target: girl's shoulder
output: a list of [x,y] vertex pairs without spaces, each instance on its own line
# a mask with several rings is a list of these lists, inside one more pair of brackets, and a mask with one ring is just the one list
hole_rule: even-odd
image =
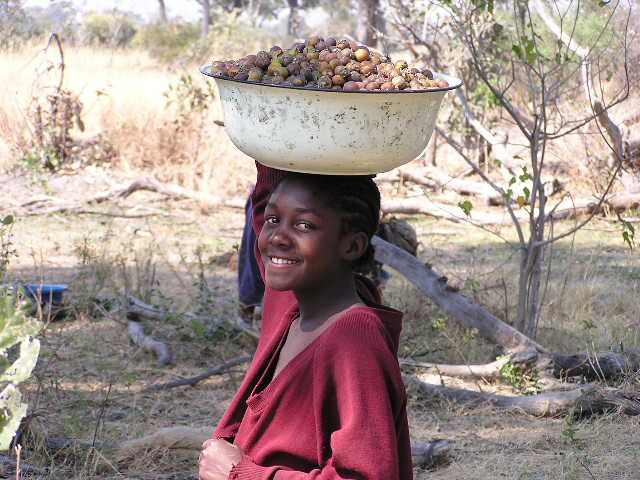
[[340,349],[352,350],[357,349],[375,350],[382,349],[394,355],[397,354],[399,339],[402,326],[402,313],[394,309],[380,305],[363,305],[351,309],[340,316],[321,339],[322,349],[331,352]]

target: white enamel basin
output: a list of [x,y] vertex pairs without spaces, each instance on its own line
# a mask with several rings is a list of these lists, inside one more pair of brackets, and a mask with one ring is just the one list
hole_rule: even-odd
[[432,134],[440,105],[446,92],[459,87],[463,83],[457,78],[442,74],[433,74],[449,82],[449,88],[416,91],[376,92],[359,92],[312,89],[264,84],[229,79],[211,74],[209,64],[199,70],[216,80],[223,109],[225,128],[232,142],[245,154],[268,166],[280,169],[308,173],[348,175],[383,173],[413,160],[423,152]]

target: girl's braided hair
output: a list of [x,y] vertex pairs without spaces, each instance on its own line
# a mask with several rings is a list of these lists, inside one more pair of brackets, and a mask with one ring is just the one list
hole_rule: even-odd
[[371,273],[374,263],[374,248],[371,244],[370,240],[377,230],[380,216],[380,193],[377,186],[371,176],[357,175],[351,176],[306,174],[293,172],[286,175],[283,179],[293,179],[298,180],[311,187],[312,191],[326,202],[326,205],[342,214],[342,234],[358,232],[365,232],[370,242],[364,255],[353,263],[353,270],[365,274]]

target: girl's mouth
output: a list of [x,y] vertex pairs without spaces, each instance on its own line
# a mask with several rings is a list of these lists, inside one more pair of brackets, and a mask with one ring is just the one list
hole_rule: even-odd
[[270,262],[275,265],[291,265],[299,263],[299,260],[284,258],[285,257],[269,256]]

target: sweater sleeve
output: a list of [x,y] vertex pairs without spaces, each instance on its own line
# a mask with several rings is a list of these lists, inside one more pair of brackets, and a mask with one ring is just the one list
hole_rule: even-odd
[[231,472],[229,478],[241,480],[330,480],[351,479],[374,480],[403,479],[412,478],[410,449],[406,417],[406,399],[397,360],[390,349],[385,331],[378,321],[356,316],[339,320],[344,322],[327,343],[324,338],[316,353],[313,376],[314,408],[319,435],[318,440],[320,468],[307,472],[294,471],[276,466],[262,467],[245,457]]

